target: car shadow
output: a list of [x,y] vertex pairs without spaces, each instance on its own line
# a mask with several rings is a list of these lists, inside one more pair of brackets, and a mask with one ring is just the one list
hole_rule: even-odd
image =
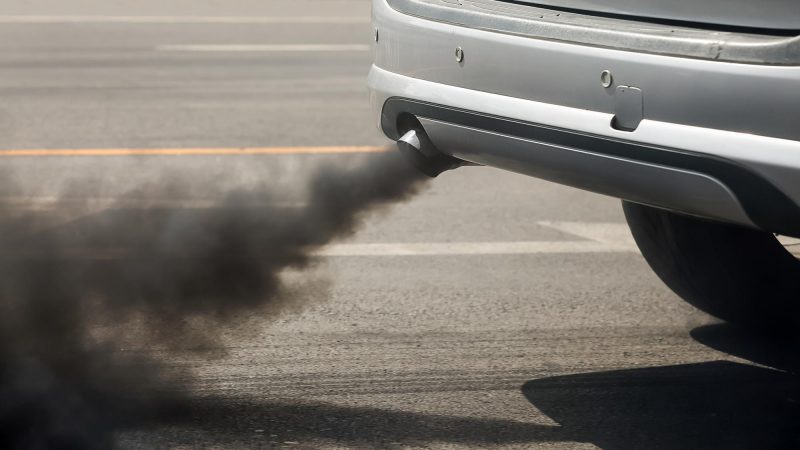
[[715,324],[695,328],[690,333],[693,339],[706,346],[725,353],[763,365],[791,373],[800,374],[800,342],[784,338],[756,333],[726,324]]
[[694,329],[691,335],[700,342],[738,357],[745,357],[770,367],[722,360],[691,364],[586,373],[537,379],[525,383],[521,391],[532,405],[558,424],[546,425],[505,420],[447,416],[364,407],[354,407],[315,402],[276,401],[272,402],[245,398],[210,397],[194,399],[183,413],[159,420],[155,427],[200,430],[202,436],[181,433],[181,442],[210,439],[216,445],[256,446],[267,441],[333,442],[351,448],[388,448],[405,445],[453,444],[480,447],[504,444],[530,446],[551,442],[586,442],[605,450],[676,449],[798,449],[800,443],[800,379],[785,368],[796,367],[796,349],[790,345],[745,334],[723,324]]
[[712,325],[693,330],[691,334],[696,340],[715,349],[762,364],[769,363],[770,368],[722,360],[693,364],[588,373],[539,379],[526,382],[521,391],[532,404],[563,427],[564,434],[576,441],[592,443],[605,450],[676,449],[800,449],[800,379],[786,368],[797,368],[797,352],[794,346],[745,334],[727,325]]
[[268,401],[238,397],[211,397],[197,398],[147,423],[131,423],[124,431],[136,433],[149,430],[150,437],[136,436],[132,439],[142,444],[142,438],[156,442],[175,439],[172,430],[179,429],[177,441],[184,446],[194,447],[211,445],[224,448],[251,448],[286,442],[300,442],[309,448],[315,446],[314,442],[332,442],[343,448],[395,448],[399,446],[460,445],[471,447],[481,447],[506,444],[523,444],[568,441],[561,427],[508,420],[460,417],[410,412],[378,408],[345,406],[313,401]]

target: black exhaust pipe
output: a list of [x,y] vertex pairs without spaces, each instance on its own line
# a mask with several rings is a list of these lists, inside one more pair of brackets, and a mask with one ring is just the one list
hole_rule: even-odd
[[399,150],[404,157],[417,169],[429,177],[433,178],[445,171],[472,164],[449,155],[444,154],[435,147],[423,129],[409,129],[397,142]]

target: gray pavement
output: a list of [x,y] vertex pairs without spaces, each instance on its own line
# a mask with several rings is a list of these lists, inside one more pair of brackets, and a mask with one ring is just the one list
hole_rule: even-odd
[[[387,244],[385,254],[325,257],[310,277],[324,287],[317,297],[277,317],[256,314],[227,332],[215,359],[188,346],[167,360],[196,374],[191,411],[183,416],[127,428],[117,435],[121,448],[249,448],[279,446],[306,448],[548,448],[568,449],[797,448],[797,387],[791,349],[745,336],[687,305],[661,284],[638,253],[629,249],[619,201],[490,168],[467,168],[442,175],[416,198],[366,220],[358,234],[340,245],[351,250],[360,245]],[[0,9],[0,149],[162,148],[386,145],[369,110],[365,83],[371,57],[368,51],[292,52],[158,50],[165,45],[360,45],[370,43],[369,1],[37,1],[5,0]],[[69,193],[71,201],[116,202],[135,188],[175,176],[188,185],[180,196],[159,195],[172,209],[191,202],[215,202],[233,189],[277,189],[288,204],[296,200],[309,171],[360,156],[288,154],[235,156],[81,156],[0,157],[4,180],[0,202],[7,211],[39,210],[50,226],[69,230],[73,220],[47,219],[49,200]],[[516,255],[495,250],[507,242],[528,242],[534,250]],[[305,23],[297,18],[341,18],[344,23]],[[76,180],[91,180],[90,188],[70,190]],[[423,245],[403,256],[396,253],[410,243]],[[95,208],[83,220],[103,217],[105,208]],[[284,23],[246,23],[278,16]],[[495,249],[481,254],[476,243]],[[140,191],[142,205],[153,199]]]

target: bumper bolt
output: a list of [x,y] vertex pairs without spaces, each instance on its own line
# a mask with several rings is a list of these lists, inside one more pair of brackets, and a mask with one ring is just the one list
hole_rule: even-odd
[[603,70],[600,77],[601,85],[605,88],[607,88],[611,86],[613,82],[613,78],[612,74],[610,70]]
[[464,53],[462,48],[461,47],[457,47],[455,50],[455,57],[457,62],[461,63],[464,59]]

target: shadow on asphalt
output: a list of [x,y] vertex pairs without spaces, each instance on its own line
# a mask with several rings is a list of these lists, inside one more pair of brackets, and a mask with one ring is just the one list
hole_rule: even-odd
[[[251,448],[256,446],[298,441],[310,447],[314,441],[334,442],[343,448],[397,448],[397,444],[428,446],[434,443],[460,444],[470,446],[489,446],[495,444],[521,444],[567,440],[560,427],[525,423],[513,421],[443,416],[360,407],[350,407],[311,402],[299,404],[293,403],[250,401],[240,398],[209,398],[193,401],[182,417],[165,418],[152,425],[160,429],[156,434],[161,434],[172,425],[178,425],[181,444],[193,446],[202,442],[193,442],[191,430],[198,430],[208,437],[196,437],[204,442],[207,438],[214,446]],[[169,436],[160,436],[158,440],[169,439]],[[131,431],[142,428],[132,426]]]
[[[458,444],[469,446],[489,446],[497,444],[530,445],[549,442],[588,442],[605,450],[680,449],[800,449],[800,380],[790,370],[797,367],[797,349],[782,343],[745,334],[726,325],[713,325],[693,330],[691,334],[698,341],[713,348],[772,367],[768,368],[722,360],[703,363],[578,374],[537,379],[524,384],[521,391],[534,406],[559,424],[554,426],[500,420],[454,417],[316,403],[261,402],[244,399],[209,398],[193,401],[188,414],[157,424],[198,430],[216,445],[235,446],[276,445],[286,441],[312,442],[317,441],[333,442],[347,447],[374,448],[405,445]],[[180,432],[183,443],[194,438]]]
[[717,324],[699,327],[691,331],[690,335],[698,342],[716,350],[763,365],[791,373],[800,374],[800,342],[787,340],[777,337],[764,336],[734,327],[728,324]]
[[800,379],[790,371],[797,366],[797,348],[788,345],[746,334],[726,325],[712,325],[693,330],[691,334],[696,340],[715,349],[773,367],[766,368],[726,361],[569,375],[528,381],[523,387],[523,393],[532,404],[563,427],[563,434],[571,440],[591,443],[605,450],[676,449],[800,449]]

